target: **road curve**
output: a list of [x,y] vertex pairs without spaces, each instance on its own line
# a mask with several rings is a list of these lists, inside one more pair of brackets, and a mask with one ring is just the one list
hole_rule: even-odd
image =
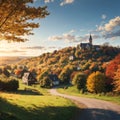
[[105,101],[91,98],[87,98],[79,97],[63,94],[57,92],[56,89],[51,89],[50,92],[52,95],[60,96],[71,100],[75,102],[79,107],[82,103],[85,107],[81,109],[83,110],[79,113],[82,113],[76,116],[78,117],[74,120],[120,120],[120,105],[115,104],[110,102]]

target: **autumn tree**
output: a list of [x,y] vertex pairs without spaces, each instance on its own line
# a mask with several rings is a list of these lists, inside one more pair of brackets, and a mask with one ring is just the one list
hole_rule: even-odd
[[107,84],[113,84],[114,79],[116,71],[117,71],[118,67],[118,66],[120,63],[120,54],[118,55],[107,65],[106,69],[106,73],[105,73],[108,78]]
[[59,75],[59,79],[60,79],[62,83],[69,83],[70,81],[70,77],[73,70],[74,72],[75,67],[74,69],[74,66],[70,65],[66,65],[68,66],[65,66]]
[[114,78],[115,79],[113,83],[114,83],[114,91],[118,92],[119,94],[120,92],[120,64],[119,64],[116,74]]
[[87,88],[89,92],[96,93],[100,93],[105,91],[105,83],[106,83],[105,79],[105,75],[102,73],[98,71],[96,72],[94,72],[88,76],[87,83]]
[[35,7],[32,5],[34,2],[34,0],[0,0],[0,38],[3,40],[7,40],[8,42],[12,41],[17,42],[23,42],[27,40],[28,39],[23,38],[23,36],[28,35],[33,35],[32,30],[39,27],[39,23],[32,21],[36,19],[44,18],[48,15],[49,15],[48,11],[46,10],[47,8],[46,6],[42,7]]

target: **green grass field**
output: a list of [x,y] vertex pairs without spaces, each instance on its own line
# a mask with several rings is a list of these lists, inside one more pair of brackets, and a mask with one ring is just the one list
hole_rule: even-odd
[[[43,89],[36,86],[34,87],[26,87],[25,85],[21,85],[20,83],[20,87],[19,90],[15,93],[9,93],[1,92],[0,95],[0,111],[4,112],[2,113],[7,113],[14,116],[20,120],[70,120],[73,116],[75,112],[76,108],[76,107],[72,102],[66,99],[59,97],[49,95],[49,94],[47,91],[47,89]],[[11,118],[10,120],[12,120]]]
[[95,94],[87,93],[81,94],[80,91],[75,87],[77,86],[70,86],[66,89],[63,89],[64,87],[59,88],[58,91],[61,93],[72,95],[77,96],[83,97],[94,98],[103,100],[110,101],[115,103],[120,104],[120,96],[111,96],[107,94],[108,95],[100,94]]

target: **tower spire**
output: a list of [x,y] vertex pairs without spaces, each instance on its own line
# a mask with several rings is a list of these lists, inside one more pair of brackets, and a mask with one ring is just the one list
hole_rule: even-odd
[[89,42],[92,46],[92,37],[90,32]]

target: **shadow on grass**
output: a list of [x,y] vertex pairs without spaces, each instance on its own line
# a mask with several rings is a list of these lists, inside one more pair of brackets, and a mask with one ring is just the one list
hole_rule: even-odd
[[18,90],[15,92],[16,94],[27,95],[42,95],[44,94],[40,93],[41,92],[35,89],[30,88],[26,88],[23,90]]
[[[77,110],[80,112],[77,112],[76,116],[72,116],[76,114],[76,107],[72,106],[67,107],[51,106],[53,105],[49,106],[39,107],[33,104],[32,106],[33,106],[32,108],[28,108],[26,109],[23,107],[22,107],[15,105],[11,104],[7,101],[4,99],[0,99],[0,111],[2,111],[4,113],[8,113],[12,116],[14,116],[14,120],[115,120],[120,120],[120,114],[113,111],[101,109],[88,109],[86,108]],[[6,119],[2,119],[5,120],[13,120],[8,118]],[[0,120],[2,120],[1,118]]]
[[25,88],[24,90],[20,90],[7,92],[7,93],[12,94],[26,95],[35,95],[33,96],[38,95],[42,95],[44,94],[40,93],[40,91],[32,88]]
[[76,110],[76,107],[75,106],[65,107],[54,106],[50,105],[52,106],[39,107],[35,105],[31,105],[34,107],[25,109],[24,107],[19,107],[21,106],[14,105],[10,103],[4,99],[0,99],[0,111],[1,111],[6,114],[7,113],[8,113],[13,116],[14,116],[14,119],[2,119],[5,120],[74,120],[72,119],[74,114]]

